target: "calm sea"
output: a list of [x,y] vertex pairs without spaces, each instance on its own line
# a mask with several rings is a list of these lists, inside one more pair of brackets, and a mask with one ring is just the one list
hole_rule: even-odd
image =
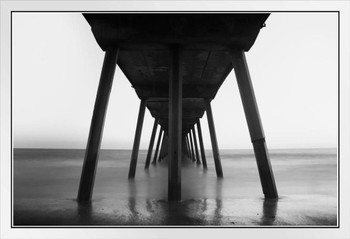
[[[170,208],[163,208],[167,198],[167,164],[163,162],[150,166],[149,170],[144,170],[146,151],[140,149],[135,180],[127,180],[131,153],[131,150],[101,150],[98,165],[93,195],[94,209],[90,209],[90,216],[79,217],[79,213],[75,214],[77,194],[85,150],[57,149],[14,149],[13,166],[13,177],[15,224],[59,224],[140,224],[144,225],[163,224],[248,225],[333,225],[337,224],[337,149],[286,149],[270,150],[270,158],[280,198],[277,205],[264,201],[253,150],[221,150],[220,153],[224,175],[224,180],[217,180],[211,151],[206,151],[208,170],[203,170],[202,166],[189,162],[182,164],[182,206],[188,209],[187,214],[169,220]],[[271,221],[264,219],[264,210],[273,214]],[[220,214],[217,214],[218,201],[220,205]],[[49,212],[55,210],[55,214]],[[112,217],[118,214],[118,218]],[[168,219],[164,219],[166,214]]]

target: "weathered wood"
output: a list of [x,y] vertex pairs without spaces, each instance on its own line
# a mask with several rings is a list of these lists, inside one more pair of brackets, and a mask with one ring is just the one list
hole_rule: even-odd
[[142,99],[140,103],[138,118],[137,122],[137,126],[136,128],[134,142],[133,147],[130,164],[129,173],[128,178],[131,179],[135,177],[137,162],[138,155],[140,142],[141,134],[142,130],[143,122],[145,111],[146,101]]
[[195,148],[196,156],[196,162],[197,164],[201,164],[200,157],[199,158],[199,153],[197,141],[195,129],[195,127],[193,127],[191,131],[192,131],[194,144]]
[[168,150],[169,154],[168,167],[168,201],[181,201],[181,151],[182,123],[182,75],[180,72],[180,51],[178,46],[173,46],[171,52],[170,76],[169,83],[169,104],[168,131],[169,137]]
[[201,128],[200,121],[198,118],[197,125],[196,123],[197,127],[198,136],[199,140],[200,148],[202,159],[203,168],[206,169],[207,169],[207,164],[206,160],[205,151],[203,140]]
[[153,159],[152,164],[156,164],[158,156],[158,154],[160,146],[162,139],[162,135],[164,131],[161,127],[160,129],[157,142],[156,147],[156,148]]
[[98,158],[103,131],[105,116],[107,110],[109,98],[113,81],[119,50],[117,49],[110,48],[106,50],[106,51],[101,74],[95,102],[93,114],[91,122],[89,135],[85,155],[79,188],[77,199],[80,202],[86,201],[90,201],[92,196],[93,189]]
[[215,129],[212,112],[211,105],[209,101],[207,101],[206,104],[206,110],[208,121],[208,123],[210,134],[212,146],[214,160],[216,171],[217,177],[221,178],[223,177],[223,173],[221,163],[218,146]]
[[150,164],[153,148],[156,132],[157,131],[158,121],[159,120],[155,119],[154,122],[149,146],[147,156],[146,158],[145,169],[148,169]]
[[262,186],[263,192],[266,198],[278,198],[277,188],[276,187],[274,177],[269,158],[269,156],[265,141],[265,138],[261,121],[255,96],[246,60],[244,52],[241,50],[232,50],[232,60],[240,93],[243,106],[250,134],[251,140],[253,144],[256,159],[260,178]]

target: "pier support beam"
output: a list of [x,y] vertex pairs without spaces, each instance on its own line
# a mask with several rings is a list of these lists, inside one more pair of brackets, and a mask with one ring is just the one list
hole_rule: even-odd
[[197,164],[201,164],[200,157],[199,158],[199,153],[197,141],[195,129],[195,127],[193,127],[192,130],[194,143],[196,155],[196,162]]
[[156,164],[158,156],[159,148],[160,148],[160,144],[162,140],[162,135],[164,131],[163,130],[161,126],[159,133],[157,142],[156,147],[156,148],[153,159],[152,164]]
[[139,112],[137,122],[137,126],[136,128],[134,142],[133,147],[130,164],[128,179],[133,179],[135,176],[138,155],[140,142],[141,135],[145,110],[146,103],[145,100],[142,99],[140,103]]
[[163,138],[161,146],[159,155],[158,160],[158,162],[162,161],[165,156],[166,156],[167,152],[168,148],[167,150],[168,144],[167,146],[168,139],[168,135],[167,137],[166,132],[164,132]]
[[168,163],[168,201],[181,201],[181,156],[182,148],[181,150],[182,127],[182,76],[180,72],[180,51],[178,46],[173,46],[171,52],[171,58],[169,86],[169,101],[168,134],[169,138],[168,145],[168,154],[169,158]]
[[189,161],[190,160],[192,160],[192,156],[191,152],[190,147],[188,136],[188,134],[186,134],[185,139],[186,143],[186,147],[188,154]]
[[164,131],[161,143],[158,157],[157,161],[160,162],[162,158],[164,149],[165,139],[166,138],[165,131]]
[[232,60],[240,93],[247,122],[250,134],[251,140],[253,144],[254,150],[263,191],[265,198],[278,198],[278,195],[275,183],[273,172],[270,163],[269,156],[265,141],[265,138],[261,121],[255,96],[246,60],[244,52],[241,50],[233,50],[232,53]]
[[150,142],[147,155],[146,159],[145,168],[146,169],[148,169],[150,164],[153,148],[156,132],[157,131],[158,121],[159,120],[155,119],[152,131]]
[[79,202],[90,201],[92,196],[93,189],[98,158],[103,131],[105,116],[107,109],[109,98],[118,57],[119,49],[107,49],[106,51],[101,74],[95,102],[93,114],[91,122],[87,145],[83,166],[77,199]]
[[187,154],[185,140],[184,136],[182,136],[182,153],[183,155],[182,160],[186,155],[187,157]]
[[218,146],[215,129],[212,112],[211,105],[209,101],[206,101],[206,110],[208,121],[208,123],[210,134],[212,146],[214,160],[217,176],[217,177],[222,178],[223,176],[222,166],[221,164]]
[[200,121],[198,118],[197,125],[197,129],[199,141],[200,148],[202,159],[203,168],[206,169],[207,169],[207,164],[206,159],[204,146],[202,134],[200,122]]
[[189,137],[187,133],[186,138],[187,148],[189,155],[189,160],[193,160],[191,159],[193,158],[190,146]]
[[187,157],[186,147],[185,143],[185,139],[183,135],[182,137],[182,141],[181,139],[182,145],[182,161],[186,155]]
[[192,134],[190,129],[189,134],[190,141],[191,151],[192,157],[192,161],[196,161],[195,151],[194,148]]

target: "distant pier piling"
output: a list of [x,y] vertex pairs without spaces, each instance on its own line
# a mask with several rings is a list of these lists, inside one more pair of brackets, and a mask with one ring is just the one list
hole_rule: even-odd
[[162,136],[164,132],[162,128],[160,128],[160,129],[157,142],[155,151],[153,159],[152,164],[156,164],[158,157],[160,145],[162,140]]
[[214,160],[217,177],[222,178],[223,176],[223,172],[220,158],[218,145],[217,140],[214,123],[212,111],[210,102],[208,101],[206,101],[206,110],[208,121],[208,125],[210,133],[211,140],[213,153]]
[[197,164],[201,164],[200,157],[199,158],[199,153],[197,141],[195,130],[195,128],[194,126],[191,130],[193,135],[193,139],[195,148],[196,156],[196,162]]
[[200,148],[202,159],[203,168],[206,169],[207,169],[207,163],[206,158],[204,145],[203,140],[202,132],[199,118],[197,121],[197,129],[199,141]]
[[194,147],[192,134],[190,129],[189,135],[190,141],[191,152],[192,156],[192,161],[196,161],[196,157]]
[[158,120],[156,119],[155,118],[153,127],[150,141],[148,150],[146,158],[145,169],[148,169],[149,167],[152,155],[154,142],[156,134],[158,124]]
[[129,172],[128,178],[131,179],[135,177],[137,162],[138,155],[140,142],[141,135],[144,117],[146,104],[145,100],[141,100],[140,103],[139,112],[137,122],[137,126],[136,128],[134,141],[131,158]]
[[192,160],[193,158],[190,146],[189,140],[188,136],[189,137],[187,133],[185,137],[186,143],[186,145],[188,153],[189,159]]

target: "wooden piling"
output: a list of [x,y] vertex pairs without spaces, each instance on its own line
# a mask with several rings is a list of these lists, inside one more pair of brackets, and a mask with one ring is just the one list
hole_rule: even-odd
[[266,198],[278,198],[277,188],[276,187],[273,173],[272,168],[270,163],[268,151],[266,145],[265,138],[261,121],[255,96],[246,60],[243,50],[232,50],[232,60],[240,93],[243,106],[250,134],[251,140],[253,144],[254,150],[263,191]]
[[110,48],[106,50],[102,69],[93,112],[85,155],[77,198],[78,202],[90,201],[92,196],[93,189],[95,177],[96,167],[97,169],[98,158],[103,131],[105,116],[107,110],[109,98],[113,81],[119,50],[114,48]]
[[181,140],[182,146],[182,161],[186,155],[187,157],[186,147],[185,143],[185,139],[183,135]]
[[160,147],[159,154],[157,160],[159,162],[161,161],[164,149],[165,138],[166,138],[165,132],[164,131],[163,135]]
[[186,155],[187,157],[186,147],[185,143],[185,139],[183,135],[182,137],[182,156],[183,154],[182,160]]
[[164,132],[163,139],[161,146],[160,152],[158,160],[158,162],[162,161],[163,159],[166,155],[167,148],[168,136],[167,137],[166,132]]
[[196,157],[194,148],[192,134],[191,129],[189,132],[190,144],[191,148],[192,160],[192,161],[196,161]]
[[199,153],[197,141],[195,129],[195,127],[193,127],[192,130],[194,144],[195,148],[196,156],[196,162],[197,164],[201,164],[200,157],[199,158]]
[[166,138],[165,134],[165,130],[163,133],[163,134],[160,146],[159,153],[157,160],[157,162],[160,162],[162,157],[162,155],[164,148],[165,136]]
[[[169,149],[168,144],[169,138],[167,135],[165,145],[164,155],[163,158],[167,157],[169,153]],[[182,146],[181,144],[181,148],[182,150]],[[181,140],[180,141],[181,143]],[[180,153],[181,155],[181,152]]]
[[200,148],[202,159],[203,168],[206,169],[207,169],[207,164],[206,160],[205,151],[203,140],[201,128],[200,122],[199,118],[197,122],[196,126],[197,124],[197,129],[199,141]]
[[156,147],[156,148],[153,159],[152,164],[156,164],[158,156],[159,148],[160,148],[160,144],[162,140],[162,135],[164,131],[163,130],[161,126],[159,133],[157,142]]
[[186,145],[186,149],[188,153],[188,159],[191,160],[192,160],[192,156],[189,143],[188,134],[185,135]]
[[180,51],[178,46],[173,46],[171,50],[171,58],[169,86],[169,102],[168,133],[169,137],[168,150],[169,154],[168,167],[168,201],[181,201],[181,147],[182,125],[182,75],[180,71]]
[[190,152],[188,146],[187,134],[186,133],[184,137],[185,143],[186,149],[185,147],[187,154],[188,158],[191,158]]
[[159,120],[155,119],[154,122],[149,146],[147,156],[146,158],[145,169],[148,169],[150,164],[153,148],[156,132],[157,131],[158,121]]
[[141,135],[145,110],[146,103],[145,100],[142,99],[140,103],[138,118],[137,122],[137,126],[136,128],[134,142],[133,147],[130,164],[128,179],[132,179],[135,177],[137,162],[138,155],[140,142]]
[[208,123],[210,134],[212,146],[214,160],[217,176],[217,177],[221,178],[223,177],[223,173],[221,163],[218,146],[215,129],[212,112],[210,101],[207,100],[206,103],[206,110],[208,121]]
[[188,154],[188,159],[191,160],[192,160],[192,157],[190,148],[189,143],[188,135],[187,133],[185,137],[186,143],[186,147]]

